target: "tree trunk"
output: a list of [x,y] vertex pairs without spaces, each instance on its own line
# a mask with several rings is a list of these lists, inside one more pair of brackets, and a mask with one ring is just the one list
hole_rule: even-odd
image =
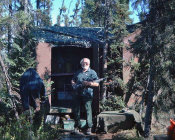
[[7,87],[9,95],[12,95],[12,85],[9,78],[5,65],[1,56],[1,53],[0,55],[0,62],[3,72],[5,76]]
[[[105,74],[107,70],[107,52],[108,48],[108,44],[107,41],[103,48],[103,68],[102,77],[105,77]],[[102,101],[105,101],[106,100],[106,96],[107,92],[106,94],[107,90],[106,92],[107,87],[102,83]]]
[[62,0],[62,7],[60,9],[60,14],[59,14],[61,17],[63,10],[64,4],[64,0]]
[[[12,32],[11,23],[9,23],[8,26],[8,52],[9,52],[11,48],[12,36]],[[12,9],[12,5],[9,1],[9,17],[12,17],[12,12],[13,14]]]
[[[36,6],[37,10],[40,9],[40,0],[37,0],[36,3],[37,3]],[[36,20],[36,25],[39,26],[39,18],[38,17],[39,15],[37,11],[36,15],[37,13]]]
[[3,72],[5,76],[6,83],[8,92],[10,96],[10,100],[12,105],[15,112],[15,116],[18,121],[19,117],[16,106],[13,95],[14,95],[12,89],[12,85],[10,81],[10,79],[8,75],[7,69],[1,56],[1,50],[0,52],[0,64],[2,68]]
[[29,8],[28,0],[24,0],[24,11],[26,14],[30,11],[28,10]]
[[154,88],[154,80],[155,70],[154,66],[152,62],[154,61],[152,60],[150,60],[150,71],[149,75],[148,88],[148,92],[147,105],[145,117],[145,124],[144,135],[145,137],[149,137],[151,128],[152,113],[153,109],[153,104]]
[[[105,6],[106,4],[105,9],[106,7],[105,12],[104,27],[105,37],[104,35],[105,39],[105,44],[103,48],[103,67],[102,76],[104,77],[107,70],[107,54],[109,45],[108,40],[108,36],[109,20],[109,12],[110,0],[105,0]],[[106,99],[106,89],[107,89],[105,85],[102,83],[102,101],[105,101]]]

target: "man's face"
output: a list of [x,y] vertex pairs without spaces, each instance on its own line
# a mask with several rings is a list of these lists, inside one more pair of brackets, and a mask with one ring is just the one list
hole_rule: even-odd
[[90,63],[88,59],[84,59],[81,64],[81,65],[83,69],[84,70],[88,70],[90,65]]

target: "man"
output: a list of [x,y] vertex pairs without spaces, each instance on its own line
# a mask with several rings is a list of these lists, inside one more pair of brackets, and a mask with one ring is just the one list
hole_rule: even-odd
[[[44,84],[42,80],[38,74],[33,68],[28,68],[21,77],[20,82],[20,95],[21,97],[24,114],[26,114],[27,117],[29,117],[30,122],[34,124],[36,127],[34,128],[38,129],[41,124],[42,116],[44,114],[49,110],[49,104],[47,100],[45,100],[45,88]],[[32,114],[31,110],[31,106],[33,108],[35,113],[33,119],[31,119]],[[45,107],[40,105],[41,102],[43,104],[41,105],[45,105]],[[40,109],[41,107],[45,109]]]
[[80,129],[80,103],[82,102],[85,107],[87,118],[87,127],[86,134],[90,135],[91,133],[91,129],[93,124],[92,121],[92,108],[91,108],[93,97],[93,87],[98,87],[99,85],[100,84],[92,81],[99,79],[95,71],[91,69],[90,68],[90,60],[87,58],[83,58],[80,62],[82,69],[81,69],[75,73],[71,82],[74,90],[75,90],[75,106],[74,110],[75,116],[75,132],[79,132],[78,129],[79,127]]

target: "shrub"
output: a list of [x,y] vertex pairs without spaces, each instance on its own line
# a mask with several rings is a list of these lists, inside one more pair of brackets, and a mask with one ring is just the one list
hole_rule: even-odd
[[111,95],[108,99],[103,102],[100,102],[100,110],[105,111],[109,111],[120,110],[125,107],[125,104],[122,98],[122,97],[114,95]]

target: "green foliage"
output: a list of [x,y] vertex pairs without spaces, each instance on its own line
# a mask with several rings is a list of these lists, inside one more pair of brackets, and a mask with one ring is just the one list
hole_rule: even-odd
[[0,127],[1,125],[5,125],[9,122],[7,121],[11,121],[13,119],[14,115],[14,111],[11,104],[9,97],[6,92],[2,92],[1,90],[0,95],[0,100],[1,98],[0,107]]
[[19,87],[19,83],[21,75],[22,75],[25,70],[31,67],[35,67],[36,63],[35,61],[34,52],[32,52],[30,46],[28,46],[26,45],[30,45],[30,43],[27,44],[27,40],[25,46],[27,47],[22,46],[21,42],[25,40],[23,40],[17,39],[17,43],[19,44],[15,44],[14,43],[13,48],[10,53],[10,54],[7,59],[6,59],[9,65],[9,73],[12,80],[12,82],[13,86],[17,88]]
[[53,129],[50,125],[46,125],[41,127],[40,128],[38,132],[38,140],[42,140],[55,139],[60,139],[61,135],[61,132],[59,130],[59,126],[57,126],[54,128]]
[[0,5],[3,9],[5,6],[10,7],[10,4],[13,8],[12,7],[11,11],[6,9],[2,10],[0,14],[2,20],[0,20],[0,27],[2,30],[1,34],[0,34],[2,39],[0,40],[1,48],[2,51],[0,53],[2,53],[5,60],[8,71],[9,76],[15,90],[19,87],[19,80],[21,75],[27,68],[36,66],[35,65],[35,60],[34,62],[35,52],[34,54],[35,49],[35,45],[32,41],[32,37],[30,32],[30,28],[31,28],[33,24],[33,20],[30,12],[28,13],[27,14],[25,10],[24,12],[24,6],[22,2],[21,3],[15,2],[15,7],[13,1],[8,1],[12,3],[4,3],[2,6],[0,1]]
[[51,13],[52,3],[53,5],[52,0],[37,0],[36,3],[36,8],[37,8],[35,12],[33,14],[36,25],[37,26],[50,26],[52,24],[51,21]]
[[135,71],[139,71],[140,70],[140,66],[141,64],[137,62],[135,62],[132,58],[131,62],[130,66],[131,64],[131,69],[133,69]]
[[[106,12],[107,8],[105,4],[105,1],[101,0],[86,0],[84,3],[84,7],[81,14],[81,26],[86,27],[104,27],[106,18]],[[119,27],[115,28],[117,30],[120,28],[117,28],[124,25],[120,23],[124,23],[126,24],[130,23],[130,20],[128,16],[129,15],[128,6],[128,1],[123,0],[119,1],[115,0],[112,0],[108,2],[110,3],[109,7],[110,11],[109,12],[109,21],[111,25],[108,27],[111,27],[118,22],[117,26]]]
[[[110,90],[113,89],[112,92],[114,95],[119,94],[121,95],[123,91],[126,91],[126,86],[124,85],[123,78],[123,55],[122,57],[123,53],[124,42],[123,44],[124,37],[126,37],[128,33],[126,28],[127,24],[128,24],[132,23],[129,17],[130,12],[129,11],[129,4],[127,0],[119,0],[121,1],[113,0],[105,0],[107,1],[99,0],[86,0],[84,3],[84,8],[82,9],[81,18],[81,26],[84,27],[104,27],[105,35],[105,39],[108,46],[108,48],[105,48],[108,53],[107,54],[107,69],[105,72],[104,76],[106,77],[113,82],[110,86]],[[116,93],[116,89],[118,90]],[[120,93],[117,92],[120,91]]]
[[49,96],[53,94],[55,89],[56,88],[51,88],[54,83],[53,81],[48,82],[48,80],[44,80],[43,83],[44,81],[45,88],[47,91],[47,95],[45,97],[47,101],[49,97]]
[[125,104],[122,98],[123,97],[112,95],[108,98],[108,99],[101,103],[100,104],[100,110],[105,111],[109,111],[120,110],[124,108],[125,106]]
[[50,13],[47,12],[40,9],[38,9],[37,11],[36,9],[36,13],[38,20],[37,18],[38,22],[38,25],[43,26],[50,26],[51,24],[51,20]]
[[[60,135],[59,126],[55,128],[54,128],[47,124],[44,125],[44,118],[42,115],[40,122],[41,120],[41,125],[40,123],[38,128],[38,124],[34,123],[30,123],[29,118],[29,111],[25,111],[24,113],[19,115],[19,119],[17,120],[15,116],[15,112],[14,112],[13,108],[9,99],[10,97],[5,93],[0,92],[0,100],[1,98],[0,107],[0,139],[3,140],[12,140],[10,139],[17,140],[27,140],[31,139],[36,140],[42,140],[55,139],[59,139]],[[31,118],[35,117],[34,116],[34,110],[31,110]],[[20,112],[19,107],[17,110]]]
[[99,15],[99,13],[100,15],[99,10],[101,10],[101,15],[104,15],[104,11],[102,14],[102,10],[100,8],[101,2],[99,1],[100,2],[96,7],[97,1],[98,0],[93,1],[95,0],[86,0],[84,4],[84,7],[81,14],[81,26],[86,27],[100,27],[104,24],[101,23],[104,23],[103,19],[104,17]]
[[70,15],[70,11],[72,6],[73,8],[72,4],[72,0],[71,2],[70,0],[69,7],[66,7],[64,4],[65,1],[63,0],[62,3],[62,8],[61,6],[60,11],[57,17],[57,23],[54,25],[58,26],[62,26],[63,25],[67,27],[79,27],[80,23],[80,15],[79,15],[81,12],[81,8],[80,6],[84,7],[80,4],[80,0],[77,0],[75,6],[75,8],[73,10],[73,14]]
[[[11,122],[9,122],[2,127],[2,124],[0,127],[0,139],[3,140],[12,140],[10,139],[17,140],[27,140],[31,139],[36,140],[42,140],[55,139],[59,139],[60,135],[60,133],[57,128],[53,128],[49,125],[44,125],[43,122],[39,129],[35,132],[34,129],[35,131],[33,124],[32,124],[27,120],[25,115],[23,114],[21,114],[20,117],[20,119],[16,121],[15,120],[11,120]],[[3,120],[1,121],[5,122],[5,118],[4,117],[0,117],[0,121]]]
[[[0,137],[2,140],[9,140],[7,139],[11,140],[9,139],[19,140],[28,139],[33,137],[33,133],[30,131],[31,127],[30,123],[26,121],[25,117],[21,117],[23,118],[20,118],[20,120],[9,123],[5,125],[6,126],[2,128],[1,126],[0,131],[0,133],[2,134]],[[21,125],[22,123],[22,127],[21,129]]]
[[2,92],[6,92],[6,86],[4,74],[3,73],[1,68],[0,71],[0,82],[1,80],[0,85],[0,94]]
[[13,21],[14,24],[16,22],[16,25],[21,26],[21,27],[25,25],[29,25],[31,22],[32,18],[30,14],[27,14],[23,11],[19,11],[14,15],[15,19],[19,19],[16,21]]
[[113,85],[115,88],[119,88],[123,91],[125,92],[127,90],[122,80],[123,78],[123,49],[124,45],[123,41],[124,37],[126,37],[128,33],[126,27],[127,24],[131,23],[131,21],[129,17],[128,4],[128,2],[126,1],[113,1],[113,5],[110,8],[110,17],[109,28],[111,28],[110,33],[114,35],[112,38],[108,38],[112,40],[109,47],[108,57],[107,76],[110,80],[115,81]]
[[[27,69],[31,67],[35,67],[36,66],[35,55],[35,46],[36,46],[32,39],[31,31],[30,28],[26,28],[25,31],[23,31],[19,32],[17,37],[13,39],[15,40],[14,41],[12,45],[12,48],[9,53],[7,57],[6,58],[6,62],[8,63],[9,67],[9,74],[12,80],[12,83],[15,88],[19,88],[19,86],[20,78],[23,73]],[[26,24],[28,22],[26,22],[22,24]],[[31,26],[30,24],[27,26]],[[30,23],[29,21],[28,23]]]

